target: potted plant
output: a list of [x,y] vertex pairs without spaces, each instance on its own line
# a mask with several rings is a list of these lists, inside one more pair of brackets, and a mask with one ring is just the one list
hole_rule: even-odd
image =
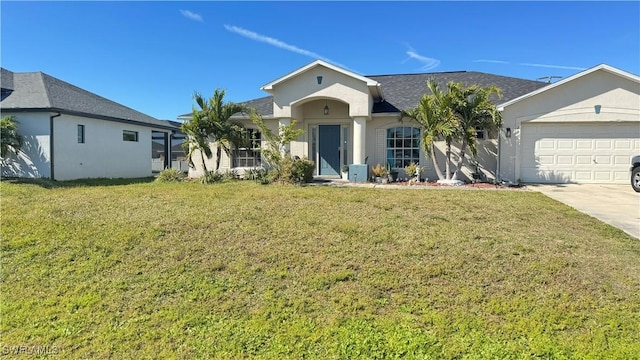
[[341,167],[341,171],[342,179],[344,180],[348,180],[349,169],[348,165],[344,165]]
[[386,179],[387,172],[386,168],[382,167],[381,164],[378,163],[376,166],[371,169],[372,175],[373,178],[376,183],[382,183],[384,178],[384,182],[386,182],[387,178]]
[[406,176],[410,178],[410,179],[414,177],[415,181],[420,181],[420,175],[422,174],[423,168],[421,167],[417,164],[413,162],[410,163],[410,164],[405,167]]

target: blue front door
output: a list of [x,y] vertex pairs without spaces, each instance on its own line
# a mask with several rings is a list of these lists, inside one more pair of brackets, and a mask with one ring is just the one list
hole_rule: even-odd
[[319,175],[336,175],[340,174],[340,125],[319,125],[319,137],[318,141],[319,147],[319,156],[320,162]]

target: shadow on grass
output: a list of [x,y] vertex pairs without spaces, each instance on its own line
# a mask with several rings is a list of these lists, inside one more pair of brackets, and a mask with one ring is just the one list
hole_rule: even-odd
[[86,179],[63,181],[56,181],[44,178],[37,179],[15,178],[3,178],[2,181],[17,184],[28,184],[37,185],[47,189],[58,188],[90,187],[93,186],[113,186],[128,185],[146,183],[150,183],[154,181],[155,177],[145,177],[143,178],[118,178],[110,179],[106,178]]

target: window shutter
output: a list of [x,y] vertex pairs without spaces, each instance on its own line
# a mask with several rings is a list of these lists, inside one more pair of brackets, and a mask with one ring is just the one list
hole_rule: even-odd
[[376,129],[376,141],[375,161],[371,163],[373,167],[374,166],[379,163],[384,166],[386,165],[386,129]]
[[229,157],[224,150],[221,153],[221,163],[220,168],[223,169],[230,169],[229,162]]

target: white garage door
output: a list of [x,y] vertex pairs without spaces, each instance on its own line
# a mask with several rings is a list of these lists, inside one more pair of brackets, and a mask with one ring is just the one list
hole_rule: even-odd
[[523,182],[544,183],[628,183],[630,162],[631,156],[640,154],[640,123],[593,124],[585,123],[560,124],[540,123],[522,125],[520,160],[520,173]]

